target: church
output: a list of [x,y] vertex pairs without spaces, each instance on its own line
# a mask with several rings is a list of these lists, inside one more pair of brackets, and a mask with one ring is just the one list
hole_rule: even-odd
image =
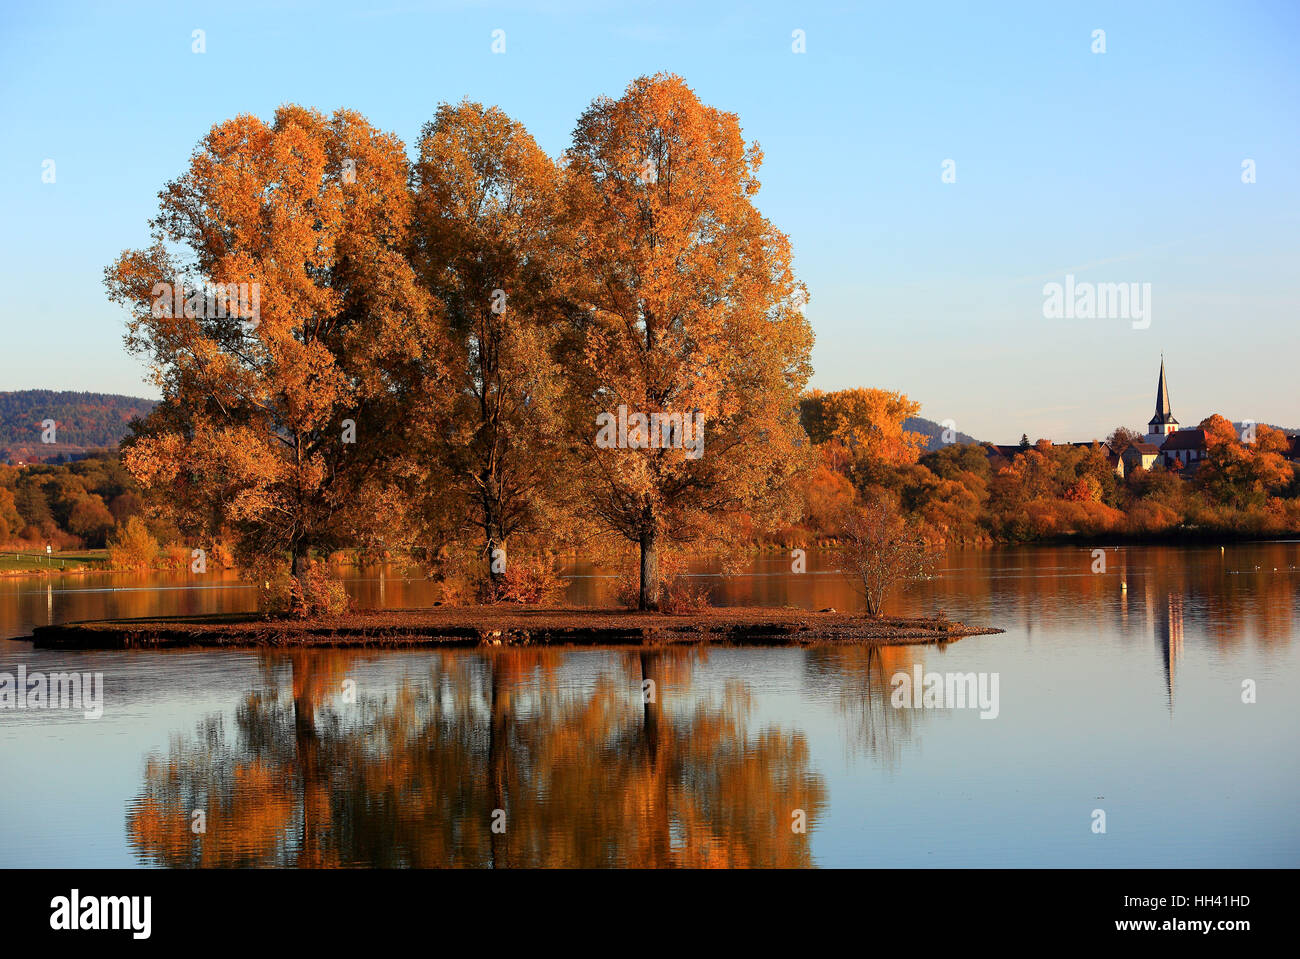
[[1155,412],[1148,424],[1148,433],[1143,441],[1134,443],[1122,453],[1123,473],[1138,467],[1149,469],[1157,463],[1166,468],[1176,467],[1186,475],[1193,473],[1205,458],[1207,453],[1204,430],[1198,428],[1182,429],[1172,412],[1164,364],[1162,356],[1156,395]]
[[[1177,471],[1177,475],[1188,478],[1194,475],[1208,456],[1205,431],[1199,427],[1183,429],[1173,415],[1162,355],[1157,386],[1154,416],[1149,420],[1147,434],[1142,439],[1133,441],[1119,453],[1108,443],[1097,441],[1063,444],[1075,447],[1099,446],[1117,475],[1122,479],[1138,468],[1149,470],[1156,466]],[[1032,448],[1026,437],[1019,446],[987,443],[982,444],[995,473]],[[1288,449],[1282,454],[1290,461],[1300,464],[1300,432],[1291,432]]]

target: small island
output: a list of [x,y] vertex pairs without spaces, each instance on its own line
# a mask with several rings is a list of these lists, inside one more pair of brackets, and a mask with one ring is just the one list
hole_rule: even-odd
[[707,642],[735,646],[874,645],[937,644],[968,636],[1001,633],[1001,629],[968,625],[941,618],[878,617],[827,610],[749,607],[720,608],[684,615],[614,609],[550,607],[520,608],[446,606],[421,609],[376,610],[298,620],[266,617],[250,613],[55,624],[35,627],[33,641],[37,648],[86,649],[157,649],[190,647],[251,648],[320,646],[333,647],[533,646],[653,646]]

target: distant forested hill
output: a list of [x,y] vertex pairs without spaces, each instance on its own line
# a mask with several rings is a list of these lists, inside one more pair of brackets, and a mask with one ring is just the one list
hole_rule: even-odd
[[[1272,424],[1255,424],[1258,425],[1267,425],[1269,428],[1274,429],[1289,435],[1296,435],[1300,434],[1300,428],[1283,427]],[[1245,421],[1232,423],[1239,434],[1245,429]]]
[[[927,453],[941,448],[945,445],[943,435],[945,428],[942,424],[920,417],[913,417],[905,419],[903,425],[904,430],[925,434],[929,439],[926,449]],[[956,431],[954,443],[959,444],[969,444],[980,442],[973,437],[960,431]]]
[[[47,459],[50,454],[75,452],[92,448],[115,447],[128,432],[127,425],[132,418],[148,415],[157,401],[123,395],[72,391],[24,390],[0,393],[0,460],[7,451],[10,458]],[[914,417],[905,420],[904,428],[930,437],[927,449],[932,450],[942,447],[943,425],[924,418]],[[41,421],[53,418],[57,424],[55,449],[41,443]],[[956,443],[974,443],[979,441],[967,434],[956,432]]]
[[[48,459],[48,454],[67,454],[91,448],[115,447],[128,431],[127,425],[132,418],[146,416],[157,403],[152,400],[122,395],[86,392],[40,390],[0,392],[0,458]],[[52,418],[56,422],[55,445],[43,444],[41,422]]]

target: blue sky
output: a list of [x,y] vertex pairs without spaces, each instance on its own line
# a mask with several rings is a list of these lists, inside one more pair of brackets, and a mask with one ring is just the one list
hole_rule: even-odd
[[[102,270],[122,249],[143,245],[159,188],[184,169],[193,146],[213,124],[245,111],[267,117],[282,102],[357,109],[411,145],[440,102],[468,97],[505,108],[554,156],[564,150],[579,112],[598,94],[618,95],[636,75],[670,69],[683,75],[706,103],[738,113],[746,135],[765,148],[759,206],[791,238],[816,337],[814,385],[827,389],[861,385],[901,390],[923,403],[922,414],[987,440],[1090,439],[1118,425],[1143,426],[1151,414],[1160,354],[1165,352],[1174,413],[1187,426],[1213,412],[1300,428],[1300,5],[1292,3],[889,4],[751,3],[347,3],[41,4],[6,2],[0,13],[0,310],[0,389],[82,389],[152,396],[142,364],[121,348],[124,314],[103,295]],[[1128,319],[1046,319],[1043,284],[1077,281],[1151,283],[1150,326],[1136,330]],[[491,53],[493,29],[506,31],[506,54]],[[1242,161],[1255,160],[1256,183],[1241,182]],[[206,53],[191,53],[194,29],[205,30]],[[806,54],[791,52],[793,30],[806,34]],[[1092,53],[1095,29],[1105,30],[1106,53]],[[45,159],[55,160],[55,183],[41,182]],[[955,183],[941,180],[947,159],[955,161]]]

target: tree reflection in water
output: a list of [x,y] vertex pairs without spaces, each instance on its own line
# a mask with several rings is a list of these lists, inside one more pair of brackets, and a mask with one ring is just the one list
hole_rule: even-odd
[[[591,684],[563,681],[564,651],[507,649],[483,653],[444,653],[418,659],[429,664],[428,678],[358,685],[355,704],[340,696],[343,680],[378,655],[323,649],[262,656],[263,680],[239,705],[230,735],[220,714],[205,719],[194,736],[174,738],[168,756],[149,759],[141,792],[127,815],[128,837],[142,863],[170,866],[599,867],[811,866],[809,839],[826,805],[826,786],[811,767],[804,735],[771,726],[752,730],[749,688],[742,682],[730,682],[719,697],[692,690],[693,668],[708,653],[697,648],[617,653]],[[807,833],[791,830],[794,809],[807,813]],[[206,816],[206,833],[190,830],[196,809]],[[493,810],[504,811],[505,831],[493,832]],[[654,701],[643,701],[642,681],[654,680]]]
[[894,708],[891,703],[892,677],[899,672],[910,673],[915,662],[923,662],[922,646],[822,646],[809,648],[804,661],[804,673],[813,688],[834,690],[837,695],[837,707],[846,720],[848,743],[887,768],[894,768],[901,759],[904,745],[914,740],[918,710]]

